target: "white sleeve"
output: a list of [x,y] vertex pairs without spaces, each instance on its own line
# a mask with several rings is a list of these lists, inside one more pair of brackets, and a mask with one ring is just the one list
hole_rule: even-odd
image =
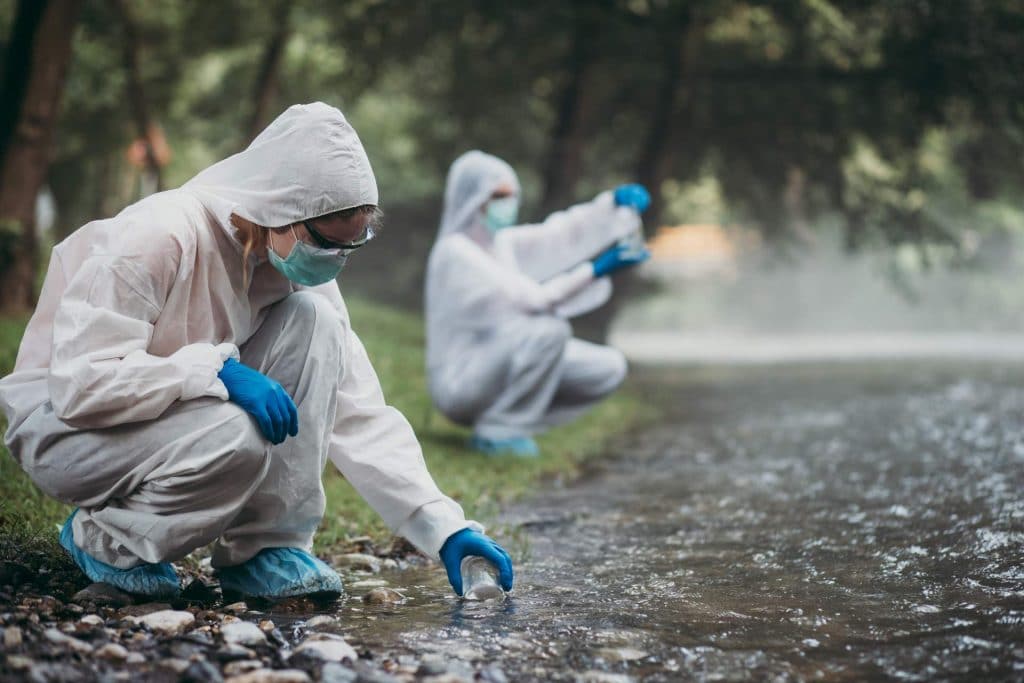
[[460,236],[451,238],[449,258],[453,258],[461,272],[458,278],[467,285],[462,293],[467,299],[492,296],[491,292],[498,292],[502,298],[514,308],[528,314],[553,313],[560,303],[572,297],[594,281],[593,268],[589,261],[580,264],[543,282],[539,282],[519,270],[514,262],[504,262],[500,255],[491,255],[468,239]]
[[406,538],[426,555],[437,560],[442,546],[450,535],[464,528],[482,529],[479,525],[466,519],[461,506],[441,492],[428,472],[420,446],[411,426],[398,410],[386,404],[378,379],[363,345],[351,328],[336,284],[330,283],[314,289],[341,306],[346,332],[343,376],[339,386],[335,427],[330,442],[329,457],[342,474],[394,532]]
[[86,261],[69,283],[57,308],[54,320],[48,387],[55,414],[67,423],[86,428],[98,428],[157,418],[175,401],[211,396],[227,400],[227,390],[217,376],[225,359],[239,356],[235,345],[200,343],[187,345],[167,357],[152,355],[147,350],[167,292],[161,292],[161,274],[148,273],[128,259],[104,255],[98,255]]
[[616,206],[611,192],[604,192],[592,200],[552,214],[540,224],[524,225],[499,231],[494,238],[494,251],[503,262],[514,264],[519,270],[538,282],[544,282],[589,260],[617,241],[640,229],[640,215],[632,208]]

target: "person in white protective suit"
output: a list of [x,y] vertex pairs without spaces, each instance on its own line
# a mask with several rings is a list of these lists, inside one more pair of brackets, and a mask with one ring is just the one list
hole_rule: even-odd
[[326,504],[321,474],[329,458],[394,531],[446,566],[453,588],[461,594],[460,561],[467,555],[483,555],[500,569],[502,586],[512,589],[512,565],[507,553],[434,484],[409,423],[384,401],[379,382],[351,322],[335,279],[349,254],[372,237],[379,196],[371,167],[357,134],[336,108],[318,103],[289,107],[243,151],[206,169],[180,188],[147,197],[112,218],[90,222],[54,248],[38,305],[25,332],[14,371],[0,382],[0,405],[8,421],[5,444],[27,474],[45,493],[78,507],[62,528],[61,542],[89,578],[149,597],[175,596],[181,588],[171,563],[212,542],[212,561],[225,594],[269,599],[307,595],[333,597],[343,591],[339,575],[309,552]]
[[619,350],[573,338],[567,319],[603,304],[612,293],[608,273],[643,262],[649,255],[645,248],[624,243],[640,234],[639,214],[649,204],[649,195],[640,185],[625,185],[551,216],[537,225],[516,225],[520,186],[514,170],[503,160],[476,150],[458,157],[449,170],[440,229],[428,261],[425,297],[429,389],[436,407],[454,422],[474,427],[470,445],[485,453],[536,456],[539,451],[531,435],[546,428],[570,421],[616,389],[626,377],[626,360]]

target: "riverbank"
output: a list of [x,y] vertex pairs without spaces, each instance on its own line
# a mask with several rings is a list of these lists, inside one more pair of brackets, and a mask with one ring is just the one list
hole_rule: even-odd
[[[352,658],[350,649],[339,639],[345,624],[326,618],[311,622],[288,619],[289,627],[275,626],[259,605],[223,606],[201,552],[178,564],[186,589],[182,599],[169,604],[122,605],[123,597],[80,592],[88,583],[56,543],[56,530],[70,508],[43,496],[6,452],[0,454],[0,620],[4,626],[2,675],[35,680],[84,680],[104,671],[117,681],[128,676],[176,680],[215,680],[228,676],[253,675],[253,681],[355,680],[385,680],[421,678],[449,671],[440,663],[408,655],[402,660],[366,650],[360,651],[354,668],[325,666]],[[604,452],[615,437],[653,417],[653,410],[646,401],[624,390],[578,422],[540,437],[542,456],[537,459],[487,458],[465,448],[468,431],[452,424],[432,409],[427,396],[423,357],[423,325],[418,317],[359,299],[348,300],[352,320],[371,357],[389,402],[405,414],[421,439],[426,460],[441,489],[462,503],[468,516],[484,523],[520,559],[527,551],[521,532],[493,525],[502,507],[545,482],[572,480],[585,461]],[[328,506],[314,550],[337,567],[345,579],[348,605],[365,605],[366,611],[400,609],[406,599],[401,590],[405,574],[391,574],[426,562],[405,543],[393,537],[375,514],[332,467],[325,474]],[[0,373],[9,373],[25,320],[0,319]],[[323,606],[299,604],[274,608],[307,616]],[[262,632],[248,631],[249,644],[236,640],[247,626],[225,627],[246,621]],[[500,671],[484,674],[482,669],[459,674],[500,680]],[[147,620],[147,613],[168,611],[176,614]],[[165,617],[179,626],[153,625]],[[441,569],[424,567],[422,571],[440,574]],[[287,676],[268,671],[293,669]],[[303,642],[328,644],[299,648]]]

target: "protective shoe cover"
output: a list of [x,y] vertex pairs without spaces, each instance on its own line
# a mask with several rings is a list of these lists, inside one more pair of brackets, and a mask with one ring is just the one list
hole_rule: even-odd
[[171,563],[145,564],[128,569],[120,569],[102,562],[90,556],[74,544],[72,522],[78,511],[77,507],[67,519],[61,530],[59,542],[69,553],[74,561],[92,581],[106,583],[126,592],[156,598],[175,598],[180,592],[180,583]]
[[538,457],[540,453],[537,444],[531,437],[513,437],[501,439],[491,439],[474,433],[469,442],[469,446],[475,450],[490,456],[511,455],[518,457]]
[[221,568],[217,573],[223,593],[227,596],[256,597],[270,600],[297,597],[311,597],[319,599],[334,599],[341,595],[343,588],[340,576],[326,564],[303,550],[292,548],[266,548],[249,560],[239,565]]

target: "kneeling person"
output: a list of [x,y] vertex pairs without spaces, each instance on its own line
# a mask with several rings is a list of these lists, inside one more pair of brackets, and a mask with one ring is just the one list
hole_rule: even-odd
[[14,372],[0,381],[0,406],[8,419],[7,446],[29,476],[47,494],[78,507],[62,528],[61,542],[89,578],[149,597],[172,597],[181,589],[171,562],[213,542],[212,561],[225,593],[264,598],[340,594],[340,576],[309,553],[326,505],[321,475],[329,458],[394,531],[446,566],[453,588],[461,594],[460,561],[467,555],[483,555],[499,568],[504,588],[512,588],[510,557],[435,486],[409,423],[384,401],[379,382],[350,320],[335,278],[352,252],[372,239],[378,194],[372,170],[357,135],[337,109],[318,103],[289,108],[242,152],[211,166],[180,188],[143,199],[110,219],[90,222],[54,248],[36,312],[26,329]]

